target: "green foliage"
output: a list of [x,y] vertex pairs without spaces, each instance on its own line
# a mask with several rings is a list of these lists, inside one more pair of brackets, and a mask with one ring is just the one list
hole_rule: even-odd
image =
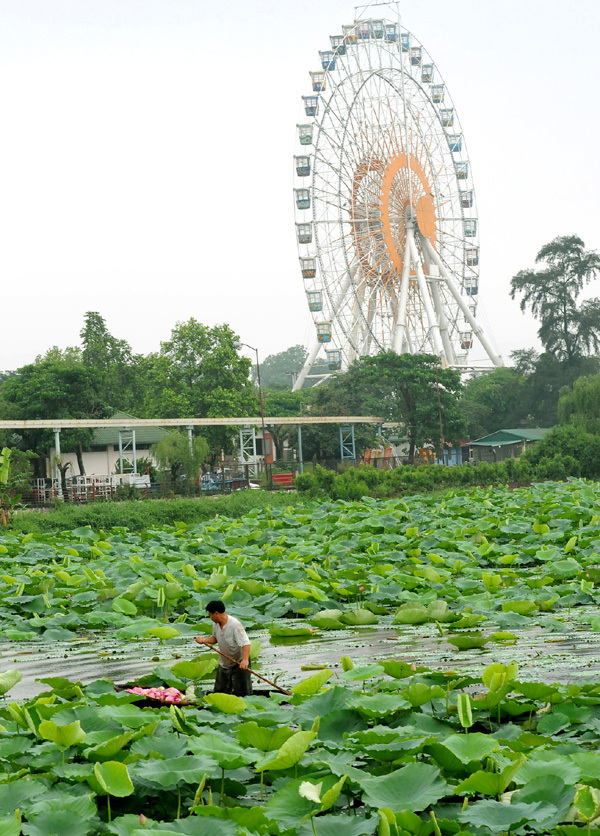
[[578,425],[568,424],[560,427],[556,427],[539,442],[526,454],[526,458],[533,467],[538,478],[563,479],[572,476],[581,476],[585,478],[594,478],[600,474],[600,436],[586,432],[584,428]]
[[169,471],[171,480],[176,481],[180,476],[184,476],[191,482],[195,481],[202,465],[206,459],[209,451],[208,442],[201,436],[192,437],[191,441],[186,431],[173,431],[164,436],[159,443],[152,446],[152,452],[161,469]]
[[196,523],[221,515],[228,518],[238,518],[252,510],[289,504],[289,497],[284,494],[257,491],[238,491],[229,496],[205,497],[172,500],[95,503],[84,506],[62,506],[45,514],[16,513],[11,525],[14,530],[27,533],[48,532],[90,526],[95,529],[110,529],[114,527],[122,527],[136,531],[173,524],[177,521]]
[[[139,367],[143,392],[144,414],[149,417],[179,417],[183,416],[212,417],[254,415],[258,414],[258,403],[248,377],[251,361],[239,354],[239,339],[228,325],[205,326],[192,318],[176,325],[169,340],[161,343],[160,351],[143,358]],[[207,429],[206,436],[214,456],[220,454],[222,447],[229,453],[232,445],[233,432],[231,428]]]
[[600,373],[592,376],[581,376],[573,383],[572,388],[565,388],[561,390],[558,406],[558,416],[561,424],[570,424],[582,428],[587,432],[599,436],[600,434]]
[[[261,383],[265,390],[290,390],[292,385],[294,376],[298,375],[301,370],[307,355],[305,348],[301,345],[295,345],[283,351],[275,354],[269,355],[260,363]],[[252,371],[252,379],[256,383],[256,367]],[[269,416],[277,413],[268,412]]]
[[577,358],[600,348],[600,299],[587,299],[577,306],[577,299],[584,287],[600,273],[600,257],[593,251],[585,251],[583,242],[578,236],[562,236],[556,238],[540,250],[536,257],[536,263],[542,262],[545,266],[537,271],[529,269],[520,271],[511,281],[511,295],[513,299],[519,294],[521,310],[530,309],[533,315],[540,319],[539,337],[548,352],[559,360],[571,363]]
[[348,469],[340,475],[317,465],[312,472],[308,470],[296,477],[294,484],[299,493],[314,498],[325,495],[338,500],[355,501],[367,496],[387,497],[475,485],[485,486],[518,482],[527,482],[534,478],[545,479],[561,479],[585,474],[575,457],[563,456],[551,466],[537,458],[530,458],[529,454],[518,460],[511,459],[500,463],[465,464],[452,467],[437,465],[401,466],[389,471],[380,471],[368,466]]

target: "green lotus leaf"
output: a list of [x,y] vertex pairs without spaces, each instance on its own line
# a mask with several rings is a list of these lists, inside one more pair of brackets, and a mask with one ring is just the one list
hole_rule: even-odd
[[433,619],[433,617],[424,606],[417,604],[407,604],[404,605],[396,611],[393,621],[394,624],[407,624],[411,625],[424,623]]
[[119,735],[115,736],[104,742],[84,750],[84,755],[90,762],[98,762],[110,760],[130,742],[134,739],[134,732],[130,731]]
[[492,773],[480,770],[473,773],[460,783],[454,789],[456,794],[460,794],[470,792],[477,792],[483,795],[492,795],[497,796],[504,792],[514,779],[517,773],[525,763],[526,758],[522,757],[504,768],[501,772],[496,773]]
[[[321,797],[336,784],[338,779],[334,775],[319,773],[309,773],[299,778],[290,780],[272,796],[265,805],[264,812],[268,819],[276,822],[281,830],[296,829],[300,820],[305,816],[315,812],[315,803],[299,795],[300,784],[307,781],[315,784],[322,783],[321,792]],[[319,821],[318,817],[315,822]]]
[[221,693],[210,693],[203,698],[209,705],[213,706],[223,713],[230,714],[239,714],[245,711],[247,707],[246,702],[240,697],[233,695]]
[[529,615],[538,609],[537,605],[534,601],[524,600],[516,600],[502,603],[502,608],[503,612],[512,612],[524,615]]
[[319,692],[325,683],[333,676],[333,672],[328,669],[324,669],[305,679],[292,688],[292,693],[298,695],[307,695],[311,696]]
[[257,772],[268,770],[282,770],[287,769],[295,765],[302,757],[308,749],[315,736],[315,732],[311,731],[301,731],[295,733],[285,742],[274,756],[268,755],[261,761],[256,764],[255,768]]
[[445,690],[438,685],[430,686],[425,683],[413,682],[409,687],[401,691],[402,695],[408,700],[413,707],[419,707],[434,699],[443,698],[445,695]]
[[381,693],[378,693],[373,695],[365,694],[356,695],[347,700],[347,707],[354,708],[362,715],[369,718],[380,718],[385,717],[389,720],[397,713],[411,708],[410,704],[407,700],[400,696]]
[[155,637],[163,641],[173,638],[180,635],[180,631],[175,628],[168,625],[161,625],[161,626],[150,628],[145,631],[146,633]]
[[112,608],[115,612],[121,613],[127,615],[135,616],[137,613],[137,609],[136,605],[126,598],[122,597],[118,597],[113,599],[111,604]]
[[555,561],[551,563],[549,568],[554,578],[567,579],[575,578],[581,570],[581,566],[575,559],[570,558],[568,559]]
[[321,718],[318,731],[319,740],[335,741],[341,743],[346,735],[366,728],[366,721],[356,710],[350,709],[340,709],[329,712]]
[[218,767],[216,760],[208,755],[185,755],[185,756],[163,760],[152,759],[139,761],[132,766],[131,770],[134,778],[142,780],[151,786],[158,787],[166,790],[175,788],[180,784],[199,784],[205,774],[212,775]]
[[[529,782],[522,788],[516,791],[511,798],[511,804],[518,803],[529,803],[542,802],[549,805],[548,816],[541,811],[537,820],[537,825],[548,831],[564,820],[574,801],[576,789],[574,786],[567,786],[559,777],[552,775],[546,775]],[[554,807],[554,814],[550,811]]]
[[298,836],[314,836],[315,831],[318,836],[352,836],[370,836],[376,832],[377,822],[376,818],[369,819],[361,818],[356,816],[340,815],[331,815],[321,816],[314,819],[313,823],[305,822],[297,831]]
[[424,810],[451,792],[449,786],[440,776],[439,770],[429,764],[419,763],[412,763],[389,774],[378,777],[367,777],[362,780],[363,794],[363,800],[374,809],[385,807],[395,811],[406,810],[417,812]]
[[236,734],[239,741],[242,745],[250,746],[263,752],[268,752],[277,750],[294,734],[293,730],[285,726],[277,728],[271,728],[259,726],[255,721],[252,721],[237,727]]
[[526,785],[538,779],[547,776],[557,776],[565,785],[570,786],[575,784],[581,780],[581,768],[573,759],[571,755],[560,755],[549,749],[548,751],[534,752],[527,760],[518,771],[515,777],[515,782],[519,785]]
[[0,836],[20,836],[21,832],[21,822],[15,817],[10,818],[0,818]]
[[257,760],[259,756],[243,749],[237,742],[230,740],[223,736],[215,734],[202,734],[196,737],[191,737],[188,743],[189,750],[194,754],[201,755],[208,751],[221,768],[228,770],[238,769]]
[[468,809],[458,815],[459,820],[463,821],[472,826],[486,828],[493,833],[499,833],[517,828],[528,822],[542,820],[551,816],[556,812],[556,808],[552,805],[541,802],[527,804],[523,803],[509,804],[491,800],[481,800],[469,805]]
[[72,723],[64,725],[58,725],[55,721],[49,720],[42,721],[38,728],[38,732],[44,739],[49,740],[64,748],[72,746],[85,740],[86,735],[81,726],[80,722],[77,720]]
[[457,635],[448,637],[447,642],[455,646],[460,650],[465,650],[483,647],[487,643],[487,639],[478,632],[473,632],[473,633]]
[[314,631],[313,631],[307,627],[281,627],[273,626],[275,627],[270,627],[269,632],[272,637],[304,637],[314,635]]
[[398,660],[388,659],[390,660],[382,660],[377,663],[383,667],[386,674],[391,677],[397,679],[403,679],[413,675],[417,672],[423,672],[429,670],[421,666],[415,666],[415,669],[408,663]]
[[115,761],[108,761],[101,763],[96,763],[94,770],[94,776],[100,785],[109,795],[119,797],[126,797],[134,793],[134,788],[129,775],[128,769],[126,764]]
[[383,675],[385,671],[383,667],[378,664],[367,664],[358,666],[346,671],[341,675],[341,679],[348,681],[363,681],[374,677]]
[[0,696],[5,694],[22,679],[22,673],[17,669],[10,669],[0,673]]
[[340,620],[345,624],[353,626],[363,626],[377,624],[378,620],[375,614],[364,608],[359,608],[355,610],[350,610],[342,614]]
[[85,836],[92,832],[92,824],[87,821],[74,818],[72,812],[67,810],[48,810],[34,817],[24,825],[22,831],[25,836],[55,836],[58,834],[69,834],[69,836]]
[[178,677],[182,677],[193,681],[201,679],[210,675],[214,672],[218,665],[218,659],[216,655],[205,658],[187,661],[178,662],[171,666],[171,671]]
[[461,763],[466,764],[472,761],[481,761],[492,753],[500,749],[500,745],[498,741],[488,735],[480,733],[466,733],[468,734],[452,735],[439,742],[439,746],[443,747],[449,750]]

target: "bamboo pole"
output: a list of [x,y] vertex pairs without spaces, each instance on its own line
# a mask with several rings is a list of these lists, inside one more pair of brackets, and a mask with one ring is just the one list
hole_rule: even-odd
[[[250,668],[246,668],[247,671],[265,682],[279,691],[289,696],[293,696],[291,692],[278,686],[276,683],[269,680],[265,677]],[[203,645],[209,648],[235,664],[239,666],[239,662],[223,652],[213,645],[210,644]]]

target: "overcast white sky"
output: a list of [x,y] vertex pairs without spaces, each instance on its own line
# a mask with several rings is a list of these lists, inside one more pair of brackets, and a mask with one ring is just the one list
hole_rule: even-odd
[[[0,0],[0,282],[0,369],[18,368],[52,345],[77,345],[85,311],[99,310],[115,337],[127,339],[137,353],[156,350],[177,322],[193,316],[205,324],[228,322],[245,342],[258,347],[261,358],[313,337],[297,260],[292,193],[295,126],[302,117],[300,96],[309,92],[309,70],[318,68],[318,51],[354,17],[354,6],[341,0],[291,2],[253,0]],[[509,299],[509,279],[520,269],[532,266],[538,249],[557,235],[580,234],[588,248],[600,248],[598,135],[600,5],[594,0],[451,0],[403,0],[402,23],[426,46],[444,77],[458,111],[471,158],[480,219],[481,269],[479,317],[486,316],[501,354],[536,344],[537,325]]]

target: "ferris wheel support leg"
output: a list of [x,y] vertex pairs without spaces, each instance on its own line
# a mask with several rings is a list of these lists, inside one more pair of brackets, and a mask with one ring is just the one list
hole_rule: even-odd
[[424,242],[425,249],[432,260],[438,266],[440,273],[457,302],[461,310],[490,359],[495,366],[504,366],[502,359],[494,350],[483,329],[471,312],[464,298],[461,294],[454,281],[445,268],[439,256],[426,238]]
[[307,375],[311,368],[321,347],[321,343],[315,341],[314,345],[309,353],[301,370],[292,388],[292,391],[296,391],[302,388]]
[[396,323],[394,330],[392,348],[395,353],[403,353],[405,340],[408,340],[408,330],[406,325],[410,268],[410,248],[407,240],[404,252],[403,270],[401,278],[400,297],[398,305]]
[[414,229],[410,228],[407,231],[407,239],[410,245],[411,256],[415,266],[421,299],[426,313],[436,354],[441,358],[443,362],[447,362],[447,359],[440,332],[439,324],[432,304],[429,289],[423,271],[421,261],[418,255],[414,238]]
[[453,346],[450,338],[448,324],[438,284],[437,277],[432,277],[432,267],[430,258],[428,252],[423,243],[424,237],[419,233],[422,251],[425,257],[425,261],[429,278],[429,284],[431,291],[434,307],[437,313],[442,341],[444,347],[447,360],[450,365],[456,365],[457,361]]

